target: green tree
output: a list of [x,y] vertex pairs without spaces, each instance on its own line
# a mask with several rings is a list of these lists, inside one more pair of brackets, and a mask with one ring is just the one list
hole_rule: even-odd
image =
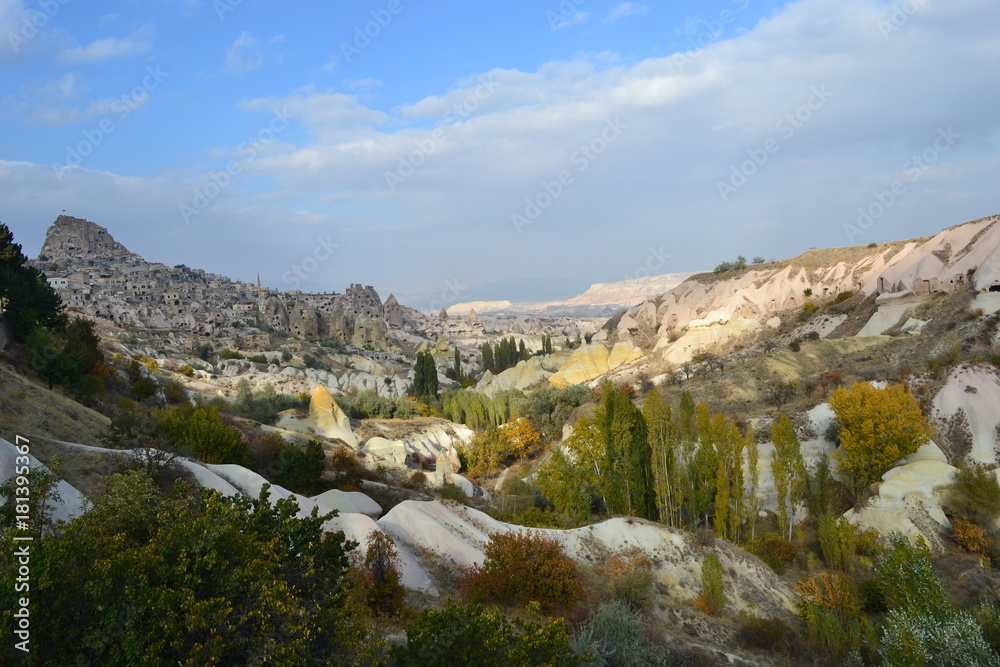
[[482,360],[484,372],[487,371],[495,371],[495,366],[493,348],[491,344],[487,341],[482,346]]
[[221,417],[217,406],[192,405],[180,408],[154,410],[151,415],[160,432],[170,439],[176,447],[194,452],[203,462],[217,464],[232,463],[244,465],[248,463],[248,448],[239,431],[231,426]]
[[647,425],[647,434],[650,448],[657,507],[661,521],[675,527],[682,527],[682,510],[684,502],[682,479],[684,472],[678,450],[677,431],[673,418],[671,405],[665,401],[657,390],[653,389],[646,394],[643,410],[643,415]]
[[551,460],[537,472],[536,481],[544,497],[552,503],[556,511],[570,517],[578,524],[585,523],[590,516],[591,502],[585,486],[585,471],[565,455],[562,449],[556,448],[553,452]]
[[606,481],[606,497],[609,511],[613,514],[627,514],[647,518],[655,517],[655,498],[653,486],[650,449],[646,431],[646,424],[641,412],[632,402],[628,393],[606,382],[602,388],[602,402],[595,413],[604,442]]
[[21,245],[14,242],[13,235],[7,225],[0,223],[0,314],[4,315],[12,325],[14,337],[23,342],[33,329],[40,325],[60,332],[66,325],[63,305],[60,298],[47,282],[43,273],[28,265],[28,258],[23,254]]
[[439,383],[436,366],[433,356],[430,352],[418,352],[416,359],[414,370],[414,379],[413,384],[415,396],[421,401],[426,403],[434,401],[437,398]]
[[[146,475],[136,471],[108,478],[107,492],[96,500],[93,508],[61,532],[31,544],[31,605],[46,612],[32,616],[31,654],[23,656],[26,664],[79,664],[102,665],[173,664],[221,665],[234,663],[380,665],[379,642],[361,623],[361,617],[343,594],[348,551],[354,547],[341,533],[323,533],[322,524],[332,515],[298,518],[299,506],[289,498],[270,504],[266,485],[257,500],[239,496],[226,498],[206,490],[196,494],[180,487],[171,495],[163,495]],[[12,637],[14,587],[6,585],[0,593],[0,633]],[[15,545],[4,537],[0,559],[3,572],[13,572]],[[3,664],[15,664],[8,643],[0,649]]]
[[794,514],[805,495],[806,483],[806,472],[800,449],[800,444],[790,420],[783,414],[772,426],[772,441],[774,445],[772,468],[777,493],[779,526],[786,539],[791,540]]
[[929,547],[922,538],[915,546],[901,533],[890,534],[890,548],[875,562],[876,580],[889,608],[879,653],[887,665],[943,665],[948,666],[971,665],[1000,666],[1000,659],[984,640],[981,627],[966,613],[956,611],[948,600],[944,589],[931,564]]
[[917,401],[905,386],[896,383],[880,390],[869,383],[856,383],[849,388],[838,388],[832,395],[829,403],[840,425],[840,449],[834,453],[841,471],[850,481],[856,496],[860,494],[900,460],[915,452],[930,440],[930,428]]
[[746,511],[750,533],[750,540],[752,544],[756,539],[756,525],[761,507],[761,501],[759,497],[759,450],[752,427],[748,426],[745,438],[746,466],[747,470]]
[[571,650],[569,629],[563,619],[510,619],[497,610],[487,608],[477,604],[464,604],[451,599],[443,610],[429,609],[422,612],[406,627],[407,644],[392,651],[393,662],[403,667],[452,667],[456,665],[471,667],[497,667],[503,665],[536,665],[544,667],[557,667],[581,665],[583,660]]
[[717,444],[717,464],[715,510],[716,515],[715,524],[715,535],[736,543],[740,538],[744,509],[745,496],[743,468],[743,451],[745,442],[734,423],[728,423],[722,437]]
[[703,560],[701,568],[702,591],[697,600],[698,605],[706,614],[716,615],[722,612],[726,603],[723,580],[723,569],[720,559],[714,554],[708,554]]

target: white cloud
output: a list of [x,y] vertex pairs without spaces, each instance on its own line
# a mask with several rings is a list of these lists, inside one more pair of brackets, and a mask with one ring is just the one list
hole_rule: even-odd
[[248,32],[244,31],[226,51],[226,62],[224,70],[228,75],[239,76],[259,69],[264,66],[265,58],[263,51],[259,48],[256,38]]
[[619,4],[608,13],[602,21],[604,23],[615,21],[630,16],[646,12],[650,9],[648,6],[639,3],[629,2],[625,2]]
[[[455,277],[467,284],[517,275],[589,276],[594,280],[619,279],[647,260],[648,248],[662,246],[675,257],[662,271],[705,269],[735,255],[785,257],[812,246],[847,245],[842,226],[905,171],[903,163],[931,147],[940,128],[952,127],[962,138],[915,182],[906,180],[907,192],[857,243],[918,236],[995,211],[1000,119],[995,112],[1000,50],[1000,19],[991,0],[927,3],[886,39],[880,27],[892,10],[879,0],[799,0],[741,34],[728,33],[691,52],[633,62],[602,55],[548,63],[532,71],[492,70],[465,80],[437,93],[388,110],[372,108],[365,96],[312,87],[241,103],[265,128],[275,110],[292,116],[294,125],[241,170],[239,187],[231,187],[197,218],[205,249],[236,235],[246,245],[250,234],[233,234],[232,220],[248,219],[283,230],[275,253],[300,242],[283,238],[316,223],[338,230],[337,241],[357,249],[337,265],[342,285],[367,279],[431,284]],[[9,169],[0,176],[21,173],[13,210],[40,211],[51,202],[79,198],[102,224],[128,223],[139,200],[159,224],[191,196],[192,180],[175,175],[133,180],[82,170],[55,188],[42,171]],[[563,170],[573,178],[519,236],[510,218],[557,180]],[[723,202],[716,185],[756,157],[745,184]],[[185,253],[166,258],[221,271],[228,259],[206,249],[202,258]],[[421,259],[441,249],[442,238],[469,244],[431,264]],[[475,248],[505,248],[505,261],[485,264]],[[612,143],[601,137],[615,119],[624,128]],[[392,192],[385,174],[409,174]],[[270,260],[271,273],[281,276],[281,261]],[[71,94],[78,84],[66,81],[60,89]],[[245,258],[243,246],[225,254]],[[587,150],[595,158],[575,162]],[[260,189],[242,188],[251,179]],[[367,230],[398,229],[392,234]]]
[[126,58],[144,54],[152,50],[152,27],[147,25],[128,37],[122,38],[111,37],[97,40],[85,46],[64,49],[58,52],[56,58],[59,63],[66,66],[74,66],[97,63],[116,58]]

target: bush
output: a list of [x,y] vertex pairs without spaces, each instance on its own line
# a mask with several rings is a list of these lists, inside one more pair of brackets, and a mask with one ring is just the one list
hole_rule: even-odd
[[203,462],[216,464],[231,463],[243,465],[248,463],[248,448],[239,431],[228,424],[220,415],[217,406],[198,405],[171,409],[153,410],[152,417],[159,430],[178,446],[194,452]]
[[793,340],[789,345],[789,350],[796,353],[801,350],[801,344],[799,340]]
[[399,568],[401,562],[393,540],[389,535],[381,530],[373,530],[368,536],[362,570],[362,595],[366,606],[376,614],[389,617],[398,617],[406,612],[405,601],[406,591],[400,583],[401,575]]
[[224,360],[241,360],[245,359],[245,355],[237,350],[227,348],[219,351],[217,355],[219,359]]
[[798,552],[798,548],[792,543],[786,540],[781,534],[772,532],[762,536],[756,547],[755,555],[767,564],[778,574],[782,574],[786,568],[793,563]]
[[782,620],[775,618],[762,619],[755,617],[750,617],[742,621],[737,635],[737,639],[743,647],[767,651],[774,653],[789,653],[796,640],[796,632]]
[[859,651],[864,643],[873,643],[874,631],[868,620],[861,612],[861,606],[848,578],[840,573],[823,573],[820,578],[812,578],[796,583],[795,588],[800,595],[799,614],[802,622],[805,641],[828,655],[840,656]]
[[857,534],[853,525],[843,516],[835,518],[829,514],[824,514],[819,517],[818,524],[818,536],[824,560],[830,568],[845,571],[850,571],[854,569],[854,557],[857,546]]
[[468,504],[469,498],[461,488],[452,483],[446,483],[437,491],[437,495],[443,500],[451,501],[462,504]]
[[651,571],[652,561],[647,557],[638,548],[634,548],[631,552],[621,557],[617,556],[611,556],[595,569],[609,581],[609,593],[615,601],[622,602],[637,610],[641,610],[650,606],[653,599],[653,576]]
[[280,357],[281,362],[286,363],[290,362],[293,357],[291,353],[286,349],[282,349]]
[[456,665],[471,667],[494,667],[498,665],[539,665],[549,667],[574,666],[582,664],[582,659],[571,650],[569,631],[564,621],[557,619],[537,621],[508,618],[498,611],[489,609],[477,604],[463,604],[450,599],[444,610],[430,609],[423,611],[406,628],[407,644],[392,650],[392,662],[401,667],[452,667]]
[[651,641],[648,636],[641,616],[625,603],[620,601],[613,601],[600,606],[574,636],[572,644],[578,655],[590,652],[596,659],[592,664],[628,667],[643,667],[669,664],[665,650]]
[[189,365],[183,365],[178,369],[178,373],[179,373],[187,377],[194,377],[195,373],[194,368]]
[[509,532],[494,534],[485,548],[485,559],[482,566],[474,566],[463,571],[463,594],[471,601],[493,602],[508,606],[524,606],[534,601],[546,612],[567,609],[582,598],[584,590],[580,575],[575,565],[564,553],[558,543],[543,536]]
[[721,613],[726,603],[723,581],[723,568],[720,561],[716,555],[710,554],[705,557],[701,567],[702,591],[697,598],[695,604],[707,615],[717,615]]
[[952,539],[964,550],[986,556],[989,552],[992,545],[992,539],[988,538],[984,529],[980,526],[962,517],[954,517],[952,520]]
[[967,517],[971,522],[980,525],[991,525],[1000,515],[1000,485],[995,474],[978,465],[961,468],[955,478],[954,484],[946,497],[944,505],[949,512]]
[[803,304],[803,318],[808,318],[815,314],[819,309],[819,308],[814,302],[810,301]]

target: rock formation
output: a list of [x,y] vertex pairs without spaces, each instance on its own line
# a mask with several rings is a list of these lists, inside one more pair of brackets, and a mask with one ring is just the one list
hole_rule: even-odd
[[92,262],[107,263],[141,264],[146,262],[140,256],[133,253],[115,240],[107,229],[87,220],[64,215],[60,215],[47,231],[45,241],[40,252],[40,258],[44,263],[63,264],[70,264],[83,257]]

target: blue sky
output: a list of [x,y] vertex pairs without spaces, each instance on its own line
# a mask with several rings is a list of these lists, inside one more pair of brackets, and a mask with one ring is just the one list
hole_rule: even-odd
[[96,221],[146,259],[197,266],[278,287],[330,292],[360,281],[417,306],[503,294],[518,301],[572,294],[578,285],[670,272],[706,269],[737,255],[783,258],[816,246],[840,246],[932,234],[941,228],[997,212],[1000,20],[994,0],[832,0],[639,3],[590,0],[526,3],[383,0],[364,2],[225,0],[0,0],[0,218],[33,255],[60,210]]

